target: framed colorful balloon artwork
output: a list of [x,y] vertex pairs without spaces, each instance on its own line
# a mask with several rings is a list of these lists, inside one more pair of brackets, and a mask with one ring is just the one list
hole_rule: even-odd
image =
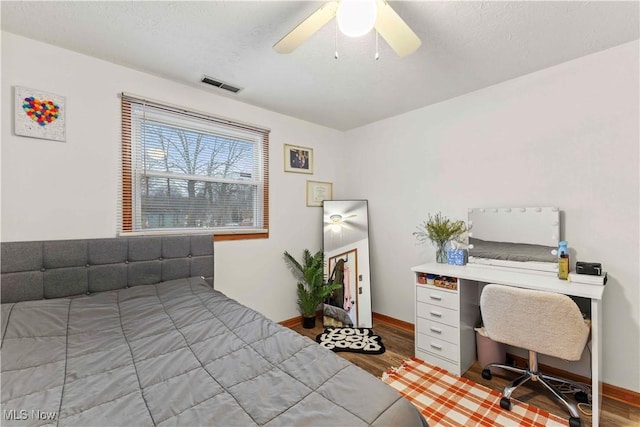
[[65,97],[51,93],[19,86],[15,86],[15,115],[14,130],[16,135],[59,141],[66,141],[65,126]]

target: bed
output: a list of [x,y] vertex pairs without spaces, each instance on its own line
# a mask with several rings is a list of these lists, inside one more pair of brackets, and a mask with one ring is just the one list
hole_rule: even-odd
[[382,381],[297,333],[232,300],[213,288],[213,240],[211,235],[174,236],[2,243],[1,343],[2,425],[156,426],[239,425],[350,425],[402,425],[423,426],[427,424],[416,408]]
[[546,272],[557,273],[558,269],[558,259],[556,253],[557,247],[534,244],[518,243],[494,241],[490,241],[469,237],[469,263],[474,264],[514,268],[526,270],[536,270]]
[[331,305],[325,302],[323,305],[323,325],[326,327],[353,327],[353,323],[350,317],[348,312],[342,308]]

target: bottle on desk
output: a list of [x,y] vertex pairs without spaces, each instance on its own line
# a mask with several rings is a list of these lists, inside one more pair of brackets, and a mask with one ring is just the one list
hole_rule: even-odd
[[558,278],[560,279],[567,280],[569,275],[569,260],[568,241],[559,241],[558,262]]

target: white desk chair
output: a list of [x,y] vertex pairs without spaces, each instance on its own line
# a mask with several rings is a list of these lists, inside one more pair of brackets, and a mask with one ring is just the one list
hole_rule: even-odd
[[584,320],[580,310],[574,301],[566,295],[492,284],[484,286],[481,296],[480,303],[483,322],[489,336],[492,340],[529,350],[529,367],[523,369],[499,363],[493,363],[486,366],[481,375],[486,379],[491,379],[490,367],[495,367],[523,374],[505,387],[500,404],[503,409],[511,410],[511,395],[516,388],[530,379],[539,382],[555,396],[558,401],[564,405],[571,415],[569,422],[570,427],[577,427],[582,425],[576,405],[568,401],[564,397],[548,380],[573,384],[569,380],[540,373],[538,369],[538,353],[552,356],[571,361],[579,360],[586,344],[590,330],[589,322]]

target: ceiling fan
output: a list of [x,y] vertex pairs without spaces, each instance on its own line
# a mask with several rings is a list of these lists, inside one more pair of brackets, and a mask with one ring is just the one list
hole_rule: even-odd
[[367,228],[363,221],[354,219],[354,218],[358,217],[358,214],[348,212],[344,214],[332,214],[324,217],[325,230],[330,230],[334,232],[339,232],[343,229],[350,230],[366,230]]
[[421,45],[421,41],[411,29],[385,0],[335,0],[324,3],[321,7],[299,24],[272,47],[279,53],[290,53],[304,42],[332,19],[336,16],[338,26],[345,35],[355,37],[366,34],[373,28],[379,33],[397,54],[401,57],[411,54]]

